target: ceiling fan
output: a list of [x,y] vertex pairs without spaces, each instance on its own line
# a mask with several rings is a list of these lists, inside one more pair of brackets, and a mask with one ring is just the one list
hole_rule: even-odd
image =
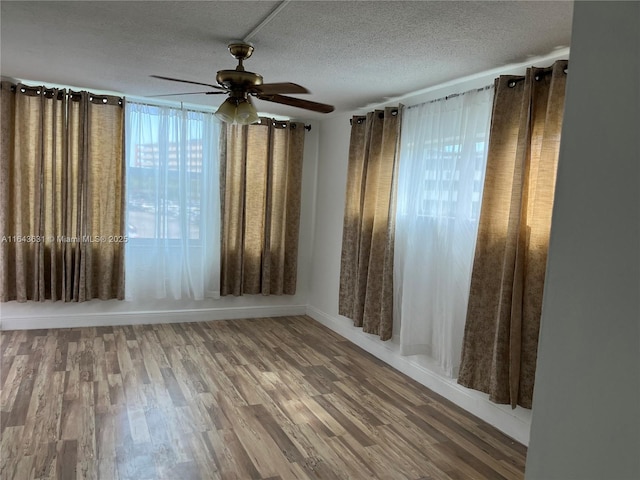
[[264,84],[262,75],[244,70],[243,61],[251,56],[254,50],[252,45],[242,42],[235,42],[228,45],[229,53],[238,60],[238,66],[233,70],[218,70],[216,77],[217,85],[173,78],[151,74],[152,78],[205,86],[215,89],[214,91],[193,92],[163,95],[157,96],[165,96],[195,94],[227,94],[228,98],[221,104],[215,114],[223,121],[229,123],[249,124],[257,122],[259,118],[250,98],[252,96],[262,100],[291,106],[321,113],[328,113],[334,110],[333,106],[325,104],[282,95],[283,94],[303,94],[310,93],[307,89],[294,83],[286,82]]

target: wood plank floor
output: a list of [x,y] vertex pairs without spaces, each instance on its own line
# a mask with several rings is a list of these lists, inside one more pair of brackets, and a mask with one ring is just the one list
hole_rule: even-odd
[[197,323],[1,332],[1,424],[0,479],[167,479],[171,480],[210,479],[522,479],[527,449],[306,316]]

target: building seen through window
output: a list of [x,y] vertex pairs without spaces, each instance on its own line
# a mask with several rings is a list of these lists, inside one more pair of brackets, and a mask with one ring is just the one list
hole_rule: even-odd
[[[464,162],[464,171],[460,171],[463,163],[460,161],[462,145],[451,138],[451,142],[444,145],[436,141],[432,146],[427,142],[421,146],[423,161],[423,167],[421,172],[422,184],[418,191],[419,201],[415,204],[418,210],[416,214],[420,217],[445,218],[456,218],[462,216],[470,220],[475,220],[479,218],[484,175],[486,147],[484,138],[477,140],[474,144],[472,158],[473,172],[469,171],[470,162]],[[461,174],[466,177],[461,182]],[[472,174],[472,181],[467,177]],[[409,149],[418,147],[411,145]]]
[[202,205],[204,184],[203,175],[204,155],[208,154],[203,143],[202,126],[197,117],[158,119],[154,116],[152,106],[141,119],[144,123],[134,141],[129,143],[127,165],[127,231],[129,238],[148,239],[182,239],[197,240],[201,238]]

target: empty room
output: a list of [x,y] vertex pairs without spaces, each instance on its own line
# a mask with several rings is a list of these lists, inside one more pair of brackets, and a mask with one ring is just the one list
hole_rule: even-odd
[[0,15],[0,479],[208,480],[407,479],[639,480],[640,476],[640,1],[14,1],[2,0]]

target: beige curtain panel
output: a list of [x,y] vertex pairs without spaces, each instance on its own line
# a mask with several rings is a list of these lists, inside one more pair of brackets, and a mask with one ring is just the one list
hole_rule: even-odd
[[530,68],[524,77],[503,76],[497,79],[488,152],[487,168],[465,330],[459,383],[489,394],[492,401],[531,408],[534,383],[542,300],[564,104],[567,61],[558,61],[549,69]]
[[302,171],[305,129],[303,123],[279,122],[262,118],[260,124],[246,126],[225,124],[222,131],[221,152],[221,192],[222,214],[221,265],[221,295],[263,294],[270,295],[295,294],[296,290]]
[[1,83],[1,122],[2,134],[0,172],[1,300],[33,301],[60,300],[67,302],[100,299],[124,298],[124,187],[123,134],[124,122],[122,99],[110,96],[96,96],[88,93]]
[[393,320],[393,250],[396,186],[402,106],[400,106],[353,117],[351,130],[341,260],[339,303],[339,314],[353,320],[355,326],[362,327],[364,332],[378,335],[383,340],[391,339]]

